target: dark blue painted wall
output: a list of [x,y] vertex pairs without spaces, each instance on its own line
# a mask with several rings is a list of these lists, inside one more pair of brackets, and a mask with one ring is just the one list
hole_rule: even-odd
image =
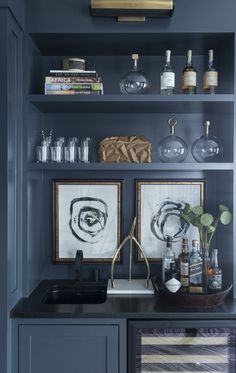
[[0,7],[8,7],[11,11],[19,24],[20,24],[21,27],[24,28],[25,14],[25,1],[23,0],[0,0]]
[[73,1],[55,0],[48,1],[42,0],[35,2],[31,0],[26,0],[26,19],[27,29],[31,32],[80,32],[84,33],[121,32],[174,32],[175,30],[179,32],[199,32],[214,31],[224,32],[230,30],[235,30],[235,23],[236,5],[234,0],[229,0],[225,1],[219,0],[176,0],[176,9],[172,18],[168,20],[162,19],[150,19],[144,24],[134,25],[117,23],[114,19],[100,18],[90,17],[89,7],[90,1],[86,0]]
[[0,267],[0,294],[1,298],[0,317],[0,342],[1,346],[0,353],[0,372],[6,372],[10,369],[11,349],[11,324],[9,318],[9,312],[13,305],[18,301],[22,294],[22,287],[21,282],[22,278],[21,267],[21,225],[22,221],[21,216],[21,150],[20,146],[21,142],[22,106],[22,32],[11,12],[8,8],[0,8],[0,74],[1,78],[0,91],[0,147],[1,151],[0,164],[1,173],[0,182],[0,250],[1,254]]

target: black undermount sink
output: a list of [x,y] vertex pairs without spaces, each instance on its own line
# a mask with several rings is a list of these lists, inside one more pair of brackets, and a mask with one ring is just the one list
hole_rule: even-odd
[[106,301],[107,293],[107,282],[102,282],[76,282],[72,284],[58,285],[54,285],[49,287],[47,291],[42,300],[42,303],[47,304],[95,304],[102,303]]

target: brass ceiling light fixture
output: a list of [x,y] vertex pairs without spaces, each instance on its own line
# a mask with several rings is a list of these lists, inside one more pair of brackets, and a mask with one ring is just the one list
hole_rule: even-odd
[[145,17],[169,17],[173,15],[174,9],[174,0],[91,0],[91,14],[94,16],[104,16],[117,17],[119,21],[145,21]]

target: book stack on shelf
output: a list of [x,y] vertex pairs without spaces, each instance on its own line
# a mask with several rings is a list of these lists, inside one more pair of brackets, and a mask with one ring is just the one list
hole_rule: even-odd
[[86,94],[101,95],[104,93],[103,88],[103,84],[101,78],[96,71],[76,70],[50,70],[50,75],[45,77],[45,95],[65,95]]

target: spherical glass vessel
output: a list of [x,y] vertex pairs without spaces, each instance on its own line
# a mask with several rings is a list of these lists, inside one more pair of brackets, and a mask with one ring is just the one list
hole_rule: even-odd
[[197,162],[212,162],[216,161],[220,154],[222,153],[223,149],[221,145],[219,140],[214,136],[210,136],[210,121],[205,121],[204,124],[204,131],[205,133],[193,143],[191,151],[194,158]]
[[132,54],[132,59],[134,63],[132,70],[127,73],[121,81],[120,84],[120,89],[121,93],[126,94],[143,94],[147,92],[149,88],[150,84],[147,78],[144,73],[139,70],[138,69],[138,61],[139,55],[137,54]]
[[175,134],[175,128],[177,124],[177,120],[175,118],[171,118],[167,121],[170,127],[170,135],[166,137],[159,143],[158,148],[158,155],[159,159],[163,162],[183,162],[187,156],[188,152],[188,147],[184,140]]

